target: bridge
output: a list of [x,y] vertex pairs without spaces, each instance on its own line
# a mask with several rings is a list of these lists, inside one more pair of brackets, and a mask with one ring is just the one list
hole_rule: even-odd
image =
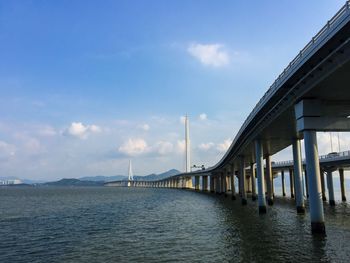
[[[267,213],[267,205],[273,205],[274,201],[273,182],[273,171],[279,171],[290,170],[292,174],[296,205],[298,213],[305,213],[305,201],[302,194],[303,166],[305,166],[306,179],[309,198],[309,209],[312,233],[325,233],[323,205],[323,172],[327,174],[328,186],[332,185],[332,173],[337,166],[321,166],[324,160],[318,156],[316,131],[350,131],[350,90],[348,86],[350,81],[350,3],[349,1],[340,9],[297,55],[288,65],[269,88],[253,109],[239,130],[228,150],[217,164],[205,170],[184,173],[156,182],[148,182],[147,185],[186,188],[192,188],[192,178],[194,178],[194,188],[198,191],[201,177],[203,189],[221,193],[234,188],[234,176],[239,177],[239,191],[242,205],[246,205],[248,188],[249,184],[246,180],[248,173],[252,174],[251,178],[257,178],[257,182],[251,180],[250,188],[255,188],[257,183],[257,196],[251,195],[258,199],[259,213]],[[272,163],[271,156],[286,148],[292,144],[293,161],[285,163]],[[305,159],[304,164],[301,158],[301,139],[304,139],[305,151]],[[343,178],[343,169],[339,169]]]

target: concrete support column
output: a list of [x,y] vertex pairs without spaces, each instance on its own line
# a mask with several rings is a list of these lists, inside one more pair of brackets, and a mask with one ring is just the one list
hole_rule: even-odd
[[266,213],[266,206],[265,193],[264,174],[263,155],[263,148],[261,142],[261,141],[256,140],[258,141],[255,141],[256,164],[257,172],[258,194],[258,196],[259,214]]
[[344,171],[341,167],[341,169],[339,169],[340,182],[341,194],[342,201],[346,201],[345,187],[344,180]]
[[317,146],[316,131],[312,130],[305,130],[304,133],[305,153],[306,161],[306,167],[308,179],[309,189],[309,200],[310,214],[312,233],[318,233],[325,234],[325,230],[324,217],[322,197],[321,193],[320,178],[320,172],[318,152]]
[[213,187],[215,187],[214,176],[210,176],[210,192],[213,193],[215,192],[215,188]]
[[217,178],[215,174],[213,178],[214,186],[214,191],[217,195],[218,193],[218,191]]
[[320,172],[321,186],[322,196],[322,200],[325,201],[327,200],[325,192],[325,187],[324,176],[324,172],[322,169]]
[[235,183],[235,171],[234,164],[231,164],[231,188],[232,196],[232,200],[236,200],[236,196]]
[[272,176],[271,158],[269,154],[266,158],[266,173],[267,191],[267,197],[268,205],[273,205],[273,197]]
[[294,198],[295,197],[294,192],[294,179],[293,170],[291,169],[289,169],[290,186],[290,190],[291,198]]
[[309,190],[308,185],[307,172],[308,171],[304,170],[304,175],[305,173],[304,179],[305,177],[305,182],[306,196],[308,199],[309,195]]
[[183,184],[183,189],[186,189],[187,181],[185,177],[182,178]]
[[226,192],[228,192],[232,189],[229,188],[231,188],[230,179],[229,173],[227,169],[225,174],[226,186]]
[[256,194],[256,184],[255,167],[253,162],[250,167],[251,171],[251,182],[252,196],[252,200],[255,201],[257,199]]
[[333,181],[332,173],[331,171],[327,171],[327,184],[329,199],[329,203],[331,206],[335,206],[334,190]]
[[222,186],[223,188],[222,184],[222,180],[221,173],[218,173],[217,177],[218,187],[218,193],[221,194],[222,194],[223,191]]
[[198,191],[200,190],[200,176],[196,176],[194,177],[195,181],[195,190]]
[[187,187],[188,189],[192,189],[193,188],[192,181],[192,177],[188,177],[187,180]]
[[226,191],[227,193],[226,177],[226,171],[225,168],[223,172],[221,172],[221,191],[225,196],[225,197],[227,196]]
[[208,176],[202,176],[202,191],[207,191],[208,189]]
[[305,214],[305,209],[303,193],[302,174],[302,166],[301,149],[300,140],[296,139],[295,139],[292,146],[293,150],[294,171],[295,194],[297,213]]
[[246,178],[245,169],[245,163],[244,156],[241,156],[240,159],[240,183],[241,195],[241,199],[242,205],[247,205],[246,191],[245,186],[245,176]]
[[282,195],[285,196],[286,196],[285,187],[285,179],[284,170],[282,170],[281,173],[281,179],[282,183],[281,181],[282,185]]

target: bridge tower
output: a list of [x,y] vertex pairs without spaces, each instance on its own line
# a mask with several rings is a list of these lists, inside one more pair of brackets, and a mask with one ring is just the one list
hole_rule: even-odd
[[189,129],[189,119],[186,113],[185,120],[185,172],[188,173],[190,172],[190,165],[191,167],[190,158],[190,146]]
[[128,180],[127,185],[129,188],[132,184],[132,181],[134,181],[132,169],[132,164],[130,159],[129,161],[128,176]]

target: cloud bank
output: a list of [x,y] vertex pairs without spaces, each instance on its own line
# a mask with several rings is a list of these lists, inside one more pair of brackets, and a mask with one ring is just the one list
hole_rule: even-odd
[[188,53],[195,58],[202,64],[206,66],[219,67],[227,66],[230,62],[230,59],[228,53],[224,50],[224,46],[221,44],[209,44],[191,43],[187,49]]

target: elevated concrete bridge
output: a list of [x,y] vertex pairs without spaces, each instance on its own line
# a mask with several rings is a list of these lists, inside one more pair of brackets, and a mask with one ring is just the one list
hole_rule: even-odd
[[[280,163],[279,170],[292,168],[296,203],[298,213],[305,213],[304,199],[302,193],[302,166],[300,140],[304,138],[305,148],[305,162],[308,186],[310,216],[313,233],[325,233],[322,193],[321,183],[322,179],[317,146],[316,131],[350,131],[350,4],[348,0],[345,5],[340,9],[297,55],[277,78],[256,105],[243,124],[223,158],[215,165],[206,170],[180,174],[162,181],[152,182],[154,186],[165,185],[172,187],[180,187],[189,188],[194,177],[194,189],[199,189],[199,182],[202,177],[203,189],[219,192],[224,192],[228,189],[234,189],[232,177],[236,174],[240,179],[239,187],[242,205],[247,205],[247,183],[245,179],[249,166],[252,173],[256,171],[258,195],[259,213],[266,213],[266,203],[272,206],[274,201],[273,188],[273,171],[278,171],[278,164],[272,165],[271,156],[291,145],[293,149],[293,162],[287,166]],[[332,169],[326,169],[328,184],[332,184]],[[251,180],[253,189],[255,187],[255,180]],[[264,158],[266,165],[264,170]]]

